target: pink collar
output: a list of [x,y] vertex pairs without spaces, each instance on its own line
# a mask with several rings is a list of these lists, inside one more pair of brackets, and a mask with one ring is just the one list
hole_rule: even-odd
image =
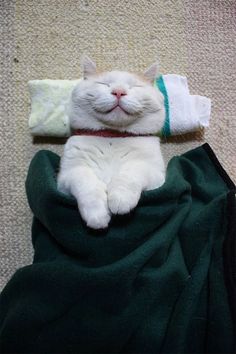
[[90,136],[107,137],[111,138],[128,137],[134,137],[147,136],[151,136],[151,134],[137,134],[126,132],[122,132],[108,129],[100,130],[81,129],[77,129],[72,132],[72,135],[81,135]]

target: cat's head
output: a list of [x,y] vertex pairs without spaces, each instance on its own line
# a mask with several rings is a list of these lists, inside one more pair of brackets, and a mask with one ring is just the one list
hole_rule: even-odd
[[96,65],[91,59],[85,56],[82,62],[83,78],[77,85],[72,93],[70,107],[70,122],[73,129],[85,128],[94,129],[116,129],[122,131],[128,131],[136,133],[154,133],[160,131],[163,125],[165,113],[164,108],[164,99],[161,93],[153,84],[154,80],[158,74],[158,66],[156,63],[149,67],[142,75],[138,75],[123,71],[97,72]]

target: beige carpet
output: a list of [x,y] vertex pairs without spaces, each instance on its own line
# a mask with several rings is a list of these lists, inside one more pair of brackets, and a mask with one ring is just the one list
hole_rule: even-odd
[[27,204],[24,187],[28,165],[35,152],[43,148],[48,148],[60,154],[63,146],[52,142],[32,142],[27,125],[29,110],[29,97],[27,89],[27,81],[31,79],[72,79],[80,76],[79,62],[81,54],[85,52],[93,57],[101,69],[120,68],[142,70],[156,58],[161,61],[161,73],[175,73],[187,75],[192,93],[206,95],[211,98],[213,103],[211,126],[205,133],[183,137],[162,143],[166,161],[175,154],[179,154],[208,141],[231,177],[236,181],[236,59],[236,11],[235,0],[108,0],[0,0],[0,37],[2,42],[0,49],[1,76],[0,85],[0,105],[1,109],[0,144],[1,157],[0,162],[0,261],[1,278],[0,283],[1,288],[17,268],[30,263],[32,259],[32,252],[30,236],[32,215]]

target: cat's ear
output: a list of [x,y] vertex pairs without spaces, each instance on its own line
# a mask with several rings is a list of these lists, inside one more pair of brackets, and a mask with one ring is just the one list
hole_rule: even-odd
[[159,76],[159,64],[160,63],[157,62],[153,63],[149,68],[148,67],[144,73],[145,78],[152,82],[154,81],[157,76]]
[[89,76],[97,74],[96,73],[96,63],[91,60],[88,56],[84,55],[81,60],[81,66],[84,80],[85,78],[86,80]]

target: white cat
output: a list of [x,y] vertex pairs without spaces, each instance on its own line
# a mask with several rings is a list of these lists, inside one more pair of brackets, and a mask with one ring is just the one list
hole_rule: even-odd
[[[78,134],[69,138],[65,146],[64,154],[61,160],[60,171],[58,177],[58,190],[76,198],[81,216],[89,227],[96,229],[107,228],[112,214],[126,214],[137,205],[142,191],[158,188],[165,182],[165,169],[160,147],[159,138],[151,135],[161,130],[165,115],[163,94],[152,84],[157,75],[158,65],[154,64],[141,76],[127,72],[116,71],[97,73],[95,63],[86,56],[82,62],[84,76],[72,92],[69,113],[71,126],[73,130],[79,129]],[[119,137],[123,132],[125,136]]]

